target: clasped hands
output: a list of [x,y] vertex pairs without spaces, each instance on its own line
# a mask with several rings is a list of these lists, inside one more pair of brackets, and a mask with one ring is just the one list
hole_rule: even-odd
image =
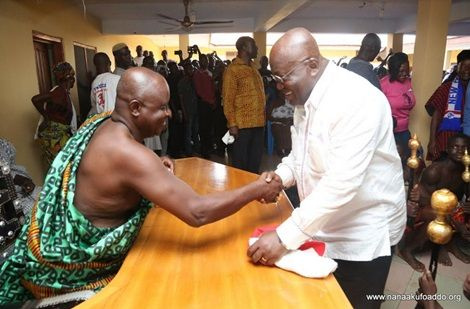
[[[276,231],[270,231],[265,233],[253,244],[247,249],[247,254],[253,263],[260,263],[264,265],[271,266],[288,252],[288,251],[282,243]],[[282,181],[279,175],[272,171],[262,173],[257,181],[263,182],[263,193],[259,199],[261,202],[266,203],[277,202],[280,192],[283,188]]]
[[261,194],[257,201],[264,203],[271,203],[278,202],[279,198],[279,195],[283,188],[281,178],[276,174],[272,171],[267,172],[263,172],[257,180],[263,184],[263,188],[260,192]]

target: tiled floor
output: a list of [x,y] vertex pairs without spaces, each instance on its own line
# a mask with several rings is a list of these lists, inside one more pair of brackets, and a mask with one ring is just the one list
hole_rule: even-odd
[[[445,309],[470,308],[470,303],[463,294],[462,286],[467,273],[470,273],[470,265],[462,262],[450,254],[454,266],[448,266],[438,265],[438,269],[437,273],[436,282],[439,294],[446,297],[454,297],[454,300],[438,301]],[[412,295],[418,290],[418,279],[422,274],[415,271],[405,262],[397,256],[393,256],[390,272],[385,289],[385,293],[390,295],[401,294]],[[383,304],[381,308],[387,309],[404,308],[402,309],[415,308],[416,302],[414,301],[388,301]],[[417,258],[427,266],[429,265],[430,257],[430,253],[428,252],[417,256]]]
[[[450,254],[454,266],[449,267],[440,265],[438,267],[436,282],[438,289],[438,294],[444,295],[448,297],[454,296],[455,300],[439,301],[443,308],[448,309],[470,308],[470,303],[463,294],[462,289],[463,282],[467,273],[470,273],[470,264],[465,264]],[[415,271],[405,262],[397,256],[393,256],[391,268],[385,289],[385,293],[391,295],[414,295],[418,288],[418,279],[422,274]],[[388,301],[384,302],[381,308],[386,309],[402,309],[415,308],[416,301],[397,301]],[[270,170],[274,170],[280,161],[279,157],[275,155],[270,156],[264,155],[262,161],[260,171]],[[427,266],[429,265],[430,257],[430,251],[417,256],[417,258]],[[211,159],[220,163],[227,164],[229,159],[219,157],[212,155]]]

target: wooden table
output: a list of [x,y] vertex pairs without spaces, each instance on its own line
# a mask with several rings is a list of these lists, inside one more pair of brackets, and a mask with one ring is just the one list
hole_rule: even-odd
[[[292,210],[290,203],[283,194],[277,208],[274,204],[262,204],[255,201],[250,203],[239,212],[223,220],[198,228],[192,228],[167,212],[159,208],[152,209],[145,221],[138,237],[118,273],[111,283],[95,296],[76,308],[255,308],[267,308],[271,309],[284,308],[352,308],[333,275],[323,279],[308,279],[275,267],[269,267],[252,264],[246,255],[248,239],[256,227],[280,222],[289,216]],[[197,158],[188,158],[175,161],[175,174],[192,186],[198,193],[203,194],[235,188],[256,179],[256,175],[220,164]]]

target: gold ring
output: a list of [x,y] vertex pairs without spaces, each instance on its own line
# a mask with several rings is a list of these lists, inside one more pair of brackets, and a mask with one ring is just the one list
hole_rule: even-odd
[[263,263],[267,262],[267,259],[265,257],[261,257],[261,259],[260,259]]

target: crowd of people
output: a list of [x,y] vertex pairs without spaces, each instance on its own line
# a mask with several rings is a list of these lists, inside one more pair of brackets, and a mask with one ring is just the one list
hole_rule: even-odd
[[[178,158],[197,155],[207,159],[213,154],[224,157],[228,146],[220,139],[228,130],[232,136],[236,137],[234,144],[229,146],[230,156],[233,166],[252,172],[258,173],[266,139],[270,137],[280,157],[288,154],[291,148],[289,129],[293,122],[293,108],[277,89],[271,72],[267,69],[268,59],[265,55],[261,59],[261,68],[258,70],[253,61],[257,56],[257,46],[251,37],[242,37],[237,43],[238,57],[232,60],[222,61],[215,52],[207,54],[201,53],[197,45],[188,48],[188,57],[184,59],[180,50],[174,52],[179,56],[179,62],[168,59],[166,49],[161,52],[162,59],[156,61],[152,52],[144,51],[140,45],[136,48],[136,57],[131,57],[131,52],[126,44],[120,42],[112,47],[115,69],[111,72],[111,61],[108,55],[102,52],[96,53],[93,59],[96,70],[96,76],[92,82],[90,98],[91,106],[88,116],[112,111],[115,105],[117,85],[122,74],[128,69],[134,67],[145,67],[164,76],[170,88],[170,98],[169,105],[172,114],[165,129],[160,135],[146,138],[145,145],[160,155],[169,155],[174,158]],[[70,89],[75,85],[74,69],[67,63],[60,63],[54,71],[58,86],[45,95],[38,95],[33,98],[33,103],[42,116],[36,137],[41,143],[46,161],[50,165],[55,156],[75,131],[77,119],[70,96]],[[46,124],[53,129],[45,128]]]
[[[169,60],[167,50],[161,52],[161,61],[138,45],[134,59],[126,43],[113,45],[115,69],[111,73],[111,60],[106,53],[99,52],[94,57],[97,75],[92,84],[90,97],[92,105],[88,118],[78,131],[70,91],[75,81],[73,68],[67,63],[59,63],[53,71],[58,85],[48,93],[34,96],[31,101],[42,116],[36,135],[51,166],[41,196],[19,236],[15,250],[1,267],[0,303],[44,297],[84,288],[99,290],[109,282],[118,270],[152,203],[157,204],[190,225],[201,226],[233,214],[251,200],[274,201],[282,188],[297,187],[301,205],[275,230],[264,234],[246,251],[252,262],[270,266],[290,250],[295,250],[311,238],[326,242],[326,255],[339,263],[334,275],[354,308],[378,308],[381,302],[367,300],[365,295],[383,294],[394,251],[415,269],[422,272],[426,269],[413,255],[427,244],[425,226],[436,217],[430,207],[430,196],[436,189],[449,188],[462,200],[452,217],[452,223],[458,234],[441,252],[440,263],[451,265],[449,251],[466,263],[470,262],[470,219],[469,185],[462,180],[462,156],[469,145],[470,113],[468,82],[470,78],[470,50],[464,50],[458,56],[455,73],[442,83],[426,104],[426,110],[432,118],[427,156],[432,162],[427,168],[420,150],[420,168],[412,171],[407,167],[410,113],[416,103],[411,81],[411,70],[408,56],[401,52],[392,53],[387,62],[388,74],[379,78],[371,63],[380,51],[381,40],[374,32],[365,35],[358,53],[344,69],[323,57],[315,40],[307,29],[296,28],[287,32],[274,44],[269,57],[261,56],[259,70],[254,61],[259,54],[254,38],[242,36],[236,41],[237,57],[231,61],[223,61],[215,53],[203,54],[196,45],[188,48],[188,57],[178,50],[179,62]],[[212,153],[224,155],[227,147],[220,139],[228,131],[234,139],[231,149],[231,163],[235,167],[258,174],[266,141],[272,131],[276,152],[283,159],[275,171],[265,172],[255,181],[232,191],[201,196],[172,174],[173,163],[166,155],[175,158],[197,155],[208,159]],[[425,291],[432,293],[426,272],[421,282]],[[40,273],[52,273],[51,278],[44,278]]]
[[[370,33],[364,37],[358,55],[350,61],[346,68],[362,76],[384,93],[390,105],[393,121],[395,142],[401,158],[405,183],[409,188],[407,196],[407,228],[396,249],[398,255],[402,258],[416,271],[425,272],[426,267],[413,255],[417,252],[429,249],[430,242],[427,236],[427,225],[437,217],[431,206],[431,195],[436,190],[446,188],[455,194],[460,202],[449,220],[456,232],[451,241],[439,251],[438,263],[452,267],[452,262],[448,253],[452,252],[455,257],[466,263],[470,263],[470,186],[461,178],[465,168],[462,162],[462,157],[470,145],[470,105],[465,105],[470,99],[469,83],[470,75],[470,50],[464,50],[457,55],[457,63],[452,73],[444,78],[442,83],[428,100],[425,106],[431,118],[430,132],[426,158],[432,163],[426,167],[420,148],[419,167],[412,172],[406,163],[410,153],[408,145],[411,135],[409,129],[409,116],[416,103],[412,87],[410,66],[408,56],[401,52],[391,53],[387,61],[388,74],[380,78],[370,63],[376,58],[380,48],[380,39],[376,34]],[[424,274],[420,282],[425,282],[429,274]]]

